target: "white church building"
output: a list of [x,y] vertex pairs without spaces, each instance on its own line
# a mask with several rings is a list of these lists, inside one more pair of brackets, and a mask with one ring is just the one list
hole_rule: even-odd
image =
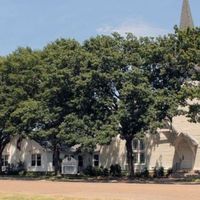
[[[200,123],[192,123],[184,116],[178,116],[173,118],[172,124],[166,125],[165,129],[159,129],[157,134],[153,135],[147,135],[145,139],[141,140],[134,140],[132,145],[134,156],[134,165],[135,169],[140,171],[145,168],[152,170],[156,167],[163,166],[166,170],[172,168],[174,171],[183,170],[191,171],[200,170]],[[102,166],[109,169],[112,164],[119,164],[123,170],[127,170],[126,149],[125,141],[121,140],[119,136],[113,139],[110,145],[101,146],[97,146],[96,150],[92,153],[81,153],[77,151],[78,145],[62,151],[60,157],[62,160],[62,174],[76,174],[81,170],[90,165],[97,167]],[[49,149],[42,146],[33,140],[27,139],[23,139],[20,143],[20,149],[18,146],[18,137],[16,136],[11,141],[4,150],[2,159],[3,163],[3,170],[9,165],[16,165],[23,162],[26,171],[43,172],[50,172],[54,170],[53,161],[53,152]],[[180,28],[184,29],[188,27],[193,27],[193,23],[188,0],[184,0],[182,12]]]

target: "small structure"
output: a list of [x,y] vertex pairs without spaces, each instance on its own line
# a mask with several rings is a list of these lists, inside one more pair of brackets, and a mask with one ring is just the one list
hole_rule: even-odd
[[68,155],[63,159],[62,164],[62,172],[61,170],[62,174],[66,175],[65,174],[69,175],[72,174],[70,175],[77,174],[78,172],[78,161],[70,155]]

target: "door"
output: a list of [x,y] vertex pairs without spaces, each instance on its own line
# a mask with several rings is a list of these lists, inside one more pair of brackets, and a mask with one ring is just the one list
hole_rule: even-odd
[[195,158],[194,154],[190,145],[186,140],[187,139],[181,139],[177,145],[176,146],[174,160],[174,169],[177,170],[192,170],[194,165]]
[[181,147],[181,166],[180,164],[181,169],[187,169],[191,170],[193,169],[194,161],[194,156],[191,148],[185,141],[181,144],[180,149]]

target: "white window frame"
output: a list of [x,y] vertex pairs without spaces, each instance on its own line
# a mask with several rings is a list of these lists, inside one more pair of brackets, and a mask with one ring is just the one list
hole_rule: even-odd
[[7,167],[9,164],[9,154],[6,154],[2,155],[2,167]]
[[[100,158],[99,154],[94,154],[93,157],[93,167],[99,167],[100,162]],[[98,162],[98,166],[94,164],[96,163],[94,162]],[[95,159],[95,156],[98,156],[98,159]]]
[[[146,144],[145,139],[134,139],[132,143],[133,154],[134,158],[134,165],[145,165],[146,163]],[[144,154],[144,162],[141,163],[141,155]],[[135,147],[134,142],[137,141],[137,148],[133,148]],[[141,142],[143,142],[144,147],[142,150],[141,147]],[[136,156],[136,163],[135,160],[135,154]]]
[[[38,153],[34,153],[36,154],[31,154],[31,167],[41,167],[42,165],[42,154]],[[38,165],[39,159],[40,161],[40,165]],[[33,164],[33,160],[35,163],[36,164]],[[40,155],[40,160],[39,158]]]

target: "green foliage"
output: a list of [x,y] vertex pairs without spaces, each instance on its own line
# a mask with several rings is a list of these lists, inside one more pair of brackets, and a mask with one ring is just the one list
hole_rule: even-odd
[[110,168],[110,175],[114,177],[120,177],[122,174],[121,166],[117,164],[113,165],[111,165]]
[[[42,144],[48,140],[48,148],[52,149],[57,170],[59,170],[60,164],[59,154],[63,146],[71,146],[75,144],[80,144],[81,150],[90,152],[99,144],[109,144],[112,138],[120,133],[121,138],[126,140],[127,155],[129,171],[133,171],[132,140],[139,135],[143,137],[147,133],[154,133],[158,127],[163,126],[163,119],[171,121],[175,115],[180,114],[179,105],[184,106],[188,105],[187,99],[200,99],[199,89],[200,43],[200,28],[182,31],[175,29],[175,33],[160,38],[136,38],[131,33],[124,37],[115,32],[110,36],[98,36],[87,40],[82,44],[74,40],[61,39],[49,44],[41,51],[34,51],[29,48],[20,48],[6,57],[0,57],[0,157],[5,145],[9,142],[11,137],[17,134],[23,137],[30,137]],[[199,122],[199,105],[191,104],[187,114],[193,122]]]
[[108,169],[101,166],[102,167],[94,167],[90,165],[91,166],[86,167],[83,171],[84,174],[90,176],[103,176],[105,177],[110,176],[115,177],[119,177],[123,174],[122,173],[120,165],[116,164],[117,165],[112,165],[110,166],[110,170],[108,170]]
[[96,172],[95,168],[90,165],[86,167],[83,172],[85,175],[94,176],[96,176]]
[[83,171],[84,175],[91,176],[102,176],[106,177],[109,176],[109,172],[107,168],[99,167],[94,167],[90,165],[91,166],[86,167]]
[[107,168],[103,168],[102,174],[104,174],[102,175],[106,177],[109,176],[109,170]]
[[172,167],[171,169],[170,167],[167,171],[166,177],[170,177],[168,176],[172,175],[173,171]]
[[[28,128],[27,121],[22,120],[18,121],[14,117],[16,110],[18,110],[18,113],[22,112],[19,107],[24,102],[30,99],[35,98],[35,94],[39,92],[40,76],[40,69],[39,65],[40,59],[40,52],[33,51],[29,48],[20,48],[8,56],[0,59],[0,156],[1,158],[2,152],[6,145],[14,135],[18,134],[20,135],[24,133],[24,129],[23,128],[18,131],[18,130],[15,124],[19,125],[21,129],[21,122],[27,124],[22,126]],[[0,172],[1,170],[1,160],[0,162]]]
[[146,168],[142,171],[141,176],[144,178],[149,178],[149,174],[150,176],[149,171],[147,168]]
[[160,178],[164,177],[165,173],[164,174],[164,169],[161,165],[161,167],[155,167],[154,170],[153,177],[156,178]]

